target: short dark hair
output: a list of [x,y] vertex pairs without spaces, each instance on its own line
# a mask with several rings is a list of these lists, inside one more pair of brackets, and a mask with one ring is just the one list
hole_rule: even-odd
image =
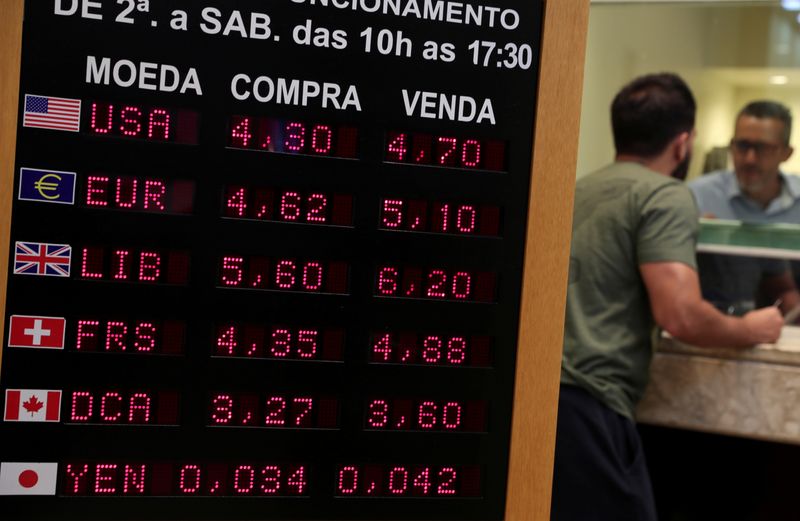
[[767,100],[758,100],[749,103],[742,109],[737,116],[737,120],[743,116],[752,116],[760,119],[769,118],[776,119],[784,123],[783,140],[785,145],[788,145],[791,137],[792,117],[790,110],[784,105],[778,102]]
[[656,156],[663,151],[670,141],[683,132],[691,131],[694,127],[696,104],[691,91],[685,82],[677,75],[670,73],[643,75],[623,87],[613,100],[611,107],[612,124],[615,146],[617,154],[629,154],[647,158]]

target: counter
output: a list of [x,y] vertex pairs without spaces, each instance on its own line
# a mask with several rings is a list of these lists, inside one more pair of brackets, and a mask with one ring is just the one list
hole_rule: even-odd
[[640,423],[708,432],[771,441],[800,444],[800,327],[785,327],[779,343],[762,345],[749,349],[711,348],[697,348],[667,337],[661,339],[651,369],[651,382],[637,411],[637,418]]

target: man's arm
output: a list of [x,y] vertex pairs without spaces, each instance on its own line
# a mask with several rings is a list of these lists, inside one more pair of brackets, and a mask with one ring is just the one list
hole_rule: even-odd
[[649,297],[651,307],[656,323],[674,337],[684,342],[701,347],[721,346],[740,347],[748,347],[758,343],[774,343],[780,336],[783,321],[779,310],[773,306],[753,311],[740,318],[723,314],[702,298],[697,272],[687,265],[679,262],[651,262],[639,266]]

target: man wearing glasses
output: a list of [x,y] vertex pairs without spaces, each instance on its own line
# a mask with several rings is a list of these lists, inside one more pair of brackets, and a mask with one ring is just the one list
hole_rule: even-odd
[[[689,183],[703,217],[737,220],[749,223],[787,223],[800,224],[800,177],[784,174],[779,168],[793,153],[790,141],[792,118],[789,110],[782,104],[772,101],[755,101],[746,105],[738,114],[730,149],[735,171],[720,171],[705,175]],[[780,301],[781,308],[787,311],[800,304],[800,299],[788,263],[782,260],[748,257],[700,254],[697,259],[704,297],[712,302],[719,308],[732,314],[742,314],[754,308]]]

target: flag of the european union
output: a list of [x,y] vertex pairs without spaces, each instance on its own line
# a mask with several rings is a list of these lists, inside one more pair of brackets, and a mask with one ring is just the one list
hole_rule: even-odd
[[68,204],[74,204],[75,195],[76,173],[58,171],[21,168],[20,173],[20,181],[18,199],[23,200],[51,203]]

